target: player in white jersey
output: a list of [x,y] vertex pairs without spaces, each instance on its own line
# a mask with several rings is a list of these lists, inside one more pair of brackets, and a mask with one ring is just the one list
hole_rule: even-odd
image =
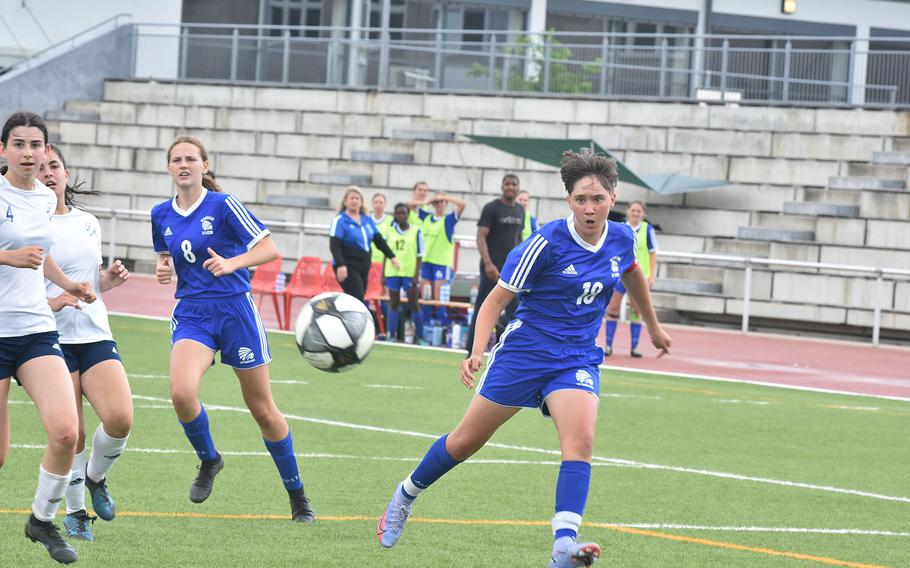
[[[90,283],[69,280],[47,253],[54,242],[50,220],[56,204],[55,194],[36,179],[46,157],[48,133],[43,118],[33,113],[22,111],[9,116],[0,133],[0,154],[9,164],[0,177],[0,381],[7,381],[14,376],[34,402],[48,439],[39,473],[38,486],[25,531],[27,538],[44,545],[52,558],[62,563],[73,563],[78,557],[76,551],[64,541],[53,522],[68,483],[77,439],[78,422],[75,397],[59,344],[55,319],[45,296],[44,276],[78,299],[90,302],[94,299]],[[0,403],[5,407],[7,403],[5,397]]]
[[[131,393],[124,367],[110,330],[106,308],[100,297],[91,304],[74,304],[74,298],[52,282],[46,280],[46,295],[55,313],[60,342],[75,391],[79,421],[79,435],[66,498],[65,530],[70,537],[90,541],[94,540],[90,525],[93,518],[87,514],[84,489],[89,488],[93,509],[99,518],[110,521],[115,517],[116,508],[107,486],[107,474],[124,451],[132,424],[133,412]],[[61,150],[49,144],[46,160],[40,170],[41,181],[56,194],[56,207],[51,222],[55,239],[51,253],[63,272],[72,279],[91,282],[93,289],[104,292],[122,284],[130,274],[119,260],[113,261],[107,270],[102,265],[100,224],[94,215],[74,206],[73,197],[78,194],[96,194],[73,186]],[[85,421],[81,400],[84,395],[101,420],[93,435],[91,458],[87,459],[85,445]]]
[[473,388],[490,332],[503,309],[518,295],[520,305],[492,353],[464,417],[452,432],[435,441],[417,468],[398,485],[377,529],[381,545],[392,548],[400,537],[415,498],[436,480],[483,447],[496,430],[524,407],[538,407],[553,419],[560,441],[562,460],[557,481],[552,529],[554,540],[549,568],[572,568],[591,565],[602,553],[598,544],[576,542],[588,493],[600,384],[599,366],[603,358],[602,348],[595,343],[603,311],[614,287],[621,279],[637,301],[655,347],[666,353],[672,341],[657,321],[644,277],[635,260],[634,235],[628,226],[607,221],[618,177],[615,161],[586,150],[579,154],[568,152],[563,156],[561,172],[571,213],[567,219],[550,222],[509,253],[497,284],[479,309],[471,356],[462,363],[461,380],[466,387]]

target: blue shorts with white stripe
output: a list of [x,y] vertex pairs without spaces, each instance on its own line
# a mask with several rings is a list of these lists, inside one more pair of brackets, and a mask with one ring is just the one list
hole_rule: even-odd
[[221,362],[234,368],[245,369],[257,367],[270,362],[271,357],[267,338],[263,324],[250,292],[224,298],[197,300],[186,298],[179,300],[174,309],[172,317],[172,344],[182,340],[192,340],[204,345],[213,351],[221,351]]
[[525,322],[516,319],[509,323],[499,341],[490,354],[486,369],[477,386],[477,394],[501,406],[540,408],[544,415],[550,415],[546,405],[546,397],[554,391],[566,389],[583,390],[599,398],[599,365],[603,362],[604,354],[601,347],[593,343],[586,345],[560,343],[534,329]]

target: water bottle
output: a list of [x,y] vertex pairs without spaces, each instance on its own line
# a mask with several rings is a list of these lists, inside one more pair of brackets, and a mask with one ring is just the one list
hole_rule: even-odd
[[478,287],[475,285],[476,286],[472,286],[470,293],[470,303],[475,306],[478,295]]
[[467,325],[471,325],[471,324],[473,320],[474,312],[473,303],[472,306],[467,309],[466,319]]
[[278,272],[275,288],[276,292],[284,292],[286,288],[286,275],[282,272]]
[[450,292],[451,288],[449,283],[447,282],[440,287],[440,298],[439,298],[441,302],[450,302]]
[[442,340],[443,330],[442,326],[437,324],[432,327],[431,334],[431,345],[438,347],[442,345]]
[[433,294],[433,289],[431,284],[428,283],[423,286],[422,291],[422,299],[427,300],[432,300]]
[[415,344],[415,326],[411,320],[406,320],[404,326],[404,339],[405,343],[410,344]]
[[461,336],[461,331],[462,327],[458,322],[454,322],[450,324],[449,333],[449,339],[448,344],[451,348],[456,349],[460,349],[464,346],[461,344],[463,340]]

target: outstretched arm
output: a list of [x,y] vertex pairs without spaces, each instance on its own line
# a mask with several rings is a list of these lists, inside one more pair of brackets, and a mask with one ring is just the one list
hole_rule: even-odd
[[266,236],[254,245],[250,250],[237,256],[229,258],[221,257],[214,249],[208,248],[210,256],[203,264],[203,268],[213,273],[216,277],[230,274],[241,269],[264,264],[278,257],[279,253],[278,249],[271,237]]
[[652,344],[664,354],[668,354],[672,341],[670,337],[662,328],[658,320],[652,304],[648,283],[641,268],[637,266],[630,272],[626,272],[622,277],[622,282],[630,296],[638,308],[639,313],[648,329]]

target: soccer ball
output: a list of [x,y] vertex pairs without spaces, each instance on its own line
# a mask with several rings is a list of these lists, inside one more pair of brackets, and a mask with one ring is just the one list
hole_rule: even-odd
[[374,324],[370,313],[362,302],[347,294],[330,292],[318,295],[309,300],[299,314],[295,324],[295,338],[301,354],[310,364],[318,369],[329,372],[341,372],[351,369],[362,362],[370,352],[374,341]]

